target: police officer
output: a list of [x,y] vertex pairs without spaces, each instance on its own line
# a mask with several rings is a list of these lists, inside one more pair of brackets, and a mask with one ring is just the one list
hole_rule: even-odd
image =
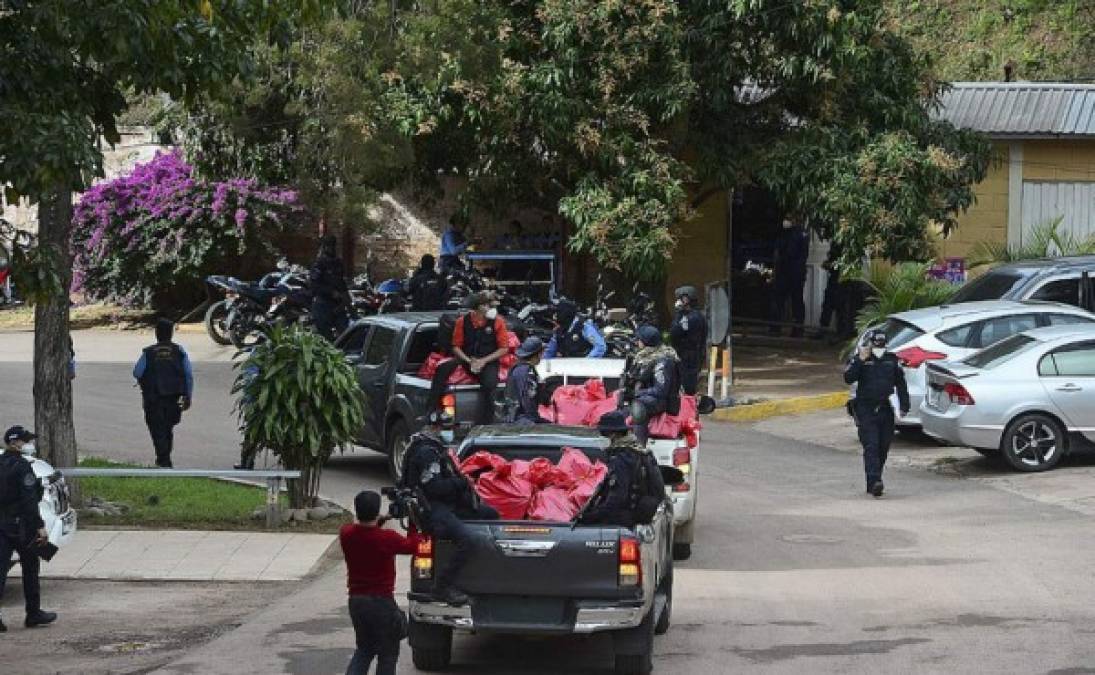
[[549,359],[558,357],[565,358],[600,358],[605,355],[607,348],[604,338],[592,320],[578,315],[578,306],[571,300],[561,300],[556,309],[556,325],[545,351],[545,357]]
[[604,483],[582,515],[581,522],[588,524],[600,524],[633,527],[638,524],[649,524],[653,519],[658,507],[665,500],[665,487],[659,466],[651,453],[629,436],[629,429],[624,413],[618,410],[603,415],[598,422],[598,431],[611,441],[606,451],[608,468]]
[[419,489],[429,504],[428,528],[433,537],[447,539],[453,542],[455,550],[443,569],[438,572],[433,593],[436,599],[454,605],[465,604],[469,598],[454,586],[455,580],[471,552],[475,535],[462,523],[464,519],[493,520],[498,518],[498,512],[489,506],[481,504],[470,482],[458,469],[447,451],[446,443],[452,443],[454,422],[451,415],[443,411],[434,411],[428,414],[424,430],[413,436],[404,461],[401,483],[404,487]]
[[445,279],[435,270],[435,260],[433,256],[425,253],[420,260],[420,264],[409,281],[409,287],[412,309],[416,311],[434,311],[444,309],[447,286]]
[[661,413],[678,414],[680,410],[680,361],[675,351],[670,347],[663,345],[660,332],[655,326],[643,325],[637,331],[637,335],[643,345],[642,349],[634,355],[627,377],[628,390],[623,393],[629,397],[630,408],[634,435],[644,448],[649,437],[648,426],[651,417]]
[[312,316],[316,332],[332,341],[345,329],[348,320],[346,309],[349,299],[349,294],[342,262],[337,253],[337,239],[332,233],[322,236],[317,258],[310,270],[309,277],[310,288],[313,297]]
[[[48,535],[39,512],[39,504],[43,495],[43,488],[31,465],[23,455],[34,455],[34,434],[20,426],[13,426],[4,433],[4,451],[0,458],[0,599],[3,595],[7,574],[13,551],[19,553],[26,612],[25,627],[46,626],[56,620],[57,613],[42,611],[40,603],[39,558],[33,548],[48,542]],[[7,628],[0,617],[0,632],[6,632]]]
[[157,467],[172,468],[173,428],[180,422],[182,412],[190,408],[193,391],[193,374],[190,360],[185,350],[179,345],[172,342],[174,324],[166,319],[159,319],[155,330],[157,342],[144,349],[132,372],[141,389],[145,419],[154,445]]
[[858,430],[859,439],[863,447],[867,492],[876,497],[881,497],[884,489],[882,474],[894,432],[895,418],[890,399],[896,390],[902,415],[908,415],[910,403],[904,372],[896,356],[886,350],[887,338],[883,331],[872,331],[849,362],[844,373],[844,382],[857,385],[856,394],[850,405]]
[[675,290],[676,301],[675,306],[676,313],[670,328],[670,341],[681,362],[681,373],[682,387],[685,394],[692,395],[697,394],[699,377],[707,344],[707,322],[705,316],[698,308],[698,294],[694,286],[682,286]]
[[540,381],[536,367],[540,362],[544,349],[543,341],[539,338],[534,336],[525,339],[515,353],[520,361],[510,370],[506,385],[507,422],[519,424],[537,424],[549,422],[539,414],[540,394]]

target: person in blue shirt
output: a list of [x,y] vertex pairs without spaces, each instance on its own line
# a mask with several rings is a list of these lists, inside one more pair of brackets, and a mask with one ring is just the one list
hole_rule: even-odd
[[464,269],[464,264],[460,257],[467,251],[469,244],[464,232],[465,228],[463,221],[454,215],[449,222],[449,226],[442,235],[440,253],[440,269],[443,274],[452,269]]
[[133,376],[141,387],[144,416],[154,445],[157,467],[172,468],[173,428],[180,422],[182,412],[190,408],[193,391],[193,375],[191,363],[185,350],[172,341],[174,324],[166,319],[159,319],[155,330],[157,342],[144,349],[133,370]]
[[578,315],[577,305],[569,300],[563,300],[558,305],[556,312],[556,327],[544,353],[544,358],[603,358],[607,350],[604,338],[592,320]]

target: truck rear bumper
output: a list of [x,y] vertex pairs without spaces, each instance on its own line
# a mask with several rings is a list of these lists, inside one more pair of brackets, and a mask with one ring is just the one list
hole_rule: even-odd
[[631,628],[640,625],[646,609],[642,604],[606,604],[594,601],[579,601],[575,603],[574,621],[561,624],[518,624],[475,621],[473,611],[474,597],[469,605],[453,606],[433,601],[424,596],[411,593],[409,597],[409,613],[411,618],[418,622],[442,625],[464,630],[522,634],[583,634]]

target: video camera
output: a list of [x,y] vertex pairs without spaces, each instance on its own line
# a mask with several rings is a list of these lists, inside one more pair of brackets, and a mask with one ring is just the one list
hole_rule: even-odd
[[418,493],[417,489],[401,487],[383,487],[380,492],[389,500],[388,514],[390,518],[403,522],[410,520],[421,530],[424,514],[428,512],[428,507]]

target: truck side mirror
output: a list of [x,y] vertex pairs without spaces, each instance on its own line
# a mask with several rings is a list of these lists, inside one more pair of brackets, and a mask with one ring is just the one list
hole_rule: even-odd
[[699,414],[706,415],[711,413],[717,408],[716,401],[711,397],[702,395],[698,397],[697,404],[697,410]]
[[670,466],[659,465],[661,472],[662,478],[665,485],[671,487],[681,484],[685,482],[684,474],[677,468]]

